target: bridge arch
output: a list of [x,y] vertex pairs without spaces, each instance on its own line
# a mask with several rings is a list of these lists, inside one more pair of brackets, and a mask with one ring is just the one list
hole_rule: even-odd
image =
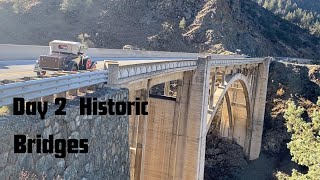
[[250,101],[251,97],[250,90],[250,84],[247,77],[239,72],[238,74],[227,76],[224,85],[219,85],[216,89],[213,95],[213,108],[211,109],[209,108],[208,114],[206,134],[208,133],[210,127],[213,122],[215,116],[216,116],[220,106],[222,106],[220,110],[222,111],[219,126],[219,134],[223,137],[231,139],[238,143],[243,149],[246,155],[249,156],[249,150],[251,139],[252,129],[251,106]]
[[[148,101],[149,116],[131,116],[129,130],[131,137],[130,143],[131,177],[150,179],[203,179],[205,166],[206,142],[208,130],[221,103],[226,109],[226,121],[234,127],[239,127],[237,132],[230,137],[234,139],[239,135],[241,140],[237,142],[243,149],[246,156],[251,160],[258,158],[260,153],[264,111],[268,71],[270,59],[212,59],[208,58],[200,58],[196,61],[179,61],[154,63],[139,65],[131,65],[127,67],[121,67],[111,64],[108,76],[108,86],[129,87],[129,100],[139,96],[142,101]],[[150,88],[161,83],[164,91],[160,93],[160,97],[151,97]],[[170,89],[170,81],[177,81],[176,95],[164,93]],[[141,70],[141,66],[150,66],[149,70]],[[234,96],[235,92],[242,95],[237,96],[236,102]],[[127,73],[129,69],[134,69],[131,74]],[[219,86],[215,86],[218,82],[222,82]],[[221,131],[226,136],[223,127]],[[237,114],[242,111],[241,117]],[[211,78],[214,83],[210,85]]]

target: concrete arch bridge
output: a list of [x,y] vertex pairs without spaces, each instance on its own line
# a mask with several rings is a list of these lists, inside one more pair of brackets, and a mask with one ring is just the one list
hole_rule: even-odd
[[[130,102],[137,97],[149,102],[149,116],[130,116],[130,141],[131,179],[178,179],[203,179],[204,172],[206,141],[206,136],[216,114],[221,109],[221,122],[219,122],[219,132],[221,136],[232,139],[242,147],[247,158],[251,160],[259,158],[262,135],[270,58],[257,58],[213,57],[209,56],[192,60],[168,61],[121,66],[116,63],[109,63],[109,78],[108,83],[112,86],[125,87],[129,89]],[[164,83],[161,95],[150,94],[150,90],[153,86]],[[173,95],[169,88],[174,80],[176,89]]]

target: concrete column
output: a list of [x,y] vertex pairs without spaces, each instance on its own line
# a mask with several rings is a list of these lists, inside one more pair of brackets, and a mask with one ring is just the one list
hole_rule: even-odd
[[257,82],[258,68],[256,67],[254,67],[253,70],[251,85],[251,86],[250,92],[252,96],[251,102],[252,100],[251,104],[253,105],[254,104],[253,100],[255,99],[256,93],[255,94],[256,90],[256,89],[258,81]]
[[[207,115],[208,108],[209,90],[209,85],[210,71],[208,65],[208,60],[205,58],[199,58],[197,68],[192,75],[191,84],[189,84],[189,92],[188,96],[183,96],[187,101],[187,106],[182,112],[182,116],[180,120],[181,124],[179,125],[178,138],[178,149],[176,167],[175,179],[182,179],[186,180],[193,179],[191,180],[197,179],[198,180],[203,179],[204,171],[205,153],[206,137]],[[183,82],[188,84],[190,82]]]
[[[129,116],[129,136],[130,154],[130,179],[134,179],[135,175],[135,162],[137,143],[138,125],[139,125],[138,118],[139,118],[138,115],[134,115],[135,110],[132,107],[132,114],[133,115]],[[137,94],[137,92],[138,91],[129,89],[129,100],[130,102],[134,102],[136,100]]]
[[170,159],[169,166],[168,179],[174,179],[176,171],[175,165],[176,167],[176,162],[178,154],[177,155],[178,145],[178,138],[180,123],[182,114],[182,109],[185,109],[184,105],[185,106],[186,105],[184,96],[187,96],[188,92],[183,88],[189,89],[186,85],[188,86],[189,84],[188,83],[184,85],[184,80],[187,80],[188,82],[188,78],[183,80],[178,80],[177,93],[175,109],[174,117],[173,122],[172,135],[170,153],[171,161]]
[[224,88],[225,84],[225,80],[226,74],[225,70],[222,71],[222,75],[221,86],[223,86]]
[[237,75],[237,71],[236,67],[233,67],[232,71],[232,75],[233,77],[236,73]]
[[[135,168],[134,179],[139,180],[143,180],[144,178],[144,170],[145,154],[146,138],[147,130],[147,126],[148,116],[146,115],[139,115],[139,119],[138,121],[139,125],[138,126],[137,143],[135,159]],[[141,99],[141,101],[148,101],[149,98],[149,85],[147,86],[148,88],[146,89],[140,90],[139,92]]]
[[119,79],[119,64],[117,63],[109,63],[108,66],[108,84],[117,84]]
[[192,70],[187,72],[184,72],[182,80],[178,82],[179,84],[177,91],[175,114],[174,115],[174,122],[178,122],[174,126],[172,134],[173,134],[175,143],[170,154],[171,158],[169,164],[169,175],[168,179],[182,179],[184,171],[183,169],[185,165],[184,159],[185,155],[185,150],[187,145],[187,141],[185,136],[186,132],[187,120],[188,115],[187,114],[189,104],[190,88],[193,74]]
[[213,109],[214,105],[214,96],[215,90],[216,74],[216,70],[214,70],[214,72],[212,76],[211,86],[210,91],[209,106],[209,109]]
[[232,105],[229,94],[229,91],[232,93],[232,90],[229,90],[227,93],[226,93],[223,101],[222,114],[220,128],[220,134],[222,137],[226,137],[230,139],[232,139],[233,135],[233,118],[232,109]]
[[252,82],[253,72],[251,67],[249,67],[248,72],[247,79],[248,77],[248,82],[250,87],[247,88],[249,88],[248,91],[249,89],[249,93],[252,87]]
[[259,157],[261,146],[263,127],[265,110],[266,98],[267,89],[268,77],[269,71],[270,59],[266,59],[263,63],[258,65],[258,69],[257,73],[258,73],[257,79],[257,83],[255,99],[254,98],[253,105],[254,109],[253,110],[253,126],[251,138],[251,143],[249,151],[249,160],[253,160]]
[[170,94],[170,88],[171,84],[169,80],[168,82],[165,82],[164,91],[164,95],[166,96],[170,96],[169,92]]

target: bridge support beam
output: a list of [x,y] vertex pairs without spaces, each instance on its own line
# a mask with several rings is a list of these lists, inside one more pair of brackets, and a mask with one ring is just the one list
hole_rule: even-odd
[[217,73],[215,69],[212,76],[211,84],[210,93],[209,105],[209,109],[213,109],[214,105],[214,95],[216,88],[216,75]]
[[166,96],[170,96],[170,90],[171,82],[169,81],[167,82],[165,82],[164,89],[164,95]]
[[203,179],[205,158],[206,134],[207,117],[208,107],[209,85],[210,71],[208,65],[208,58],[199,58],[198,63],[197,69],[193,73],[191,77],[187,72],[183,82],[182,89],[182,94],[185,101],[180,103],[182,107],[180,110],[181,115],[179,120],[178,137],[177,160],[175,168],[175,174],[174,179],[186,179],[184,180],[193,179]]
[[[136,147],[135,162],[135,166],[134,179],[141,180],[145,179],[144,178],[144,170],[145,150],[146,144],[147,124],[147,116],[145,115],[139,115],[138,120],[138,130],[136,138]],[[142,101],[148,101],[149,91],[145,89],[139,91],[139,94]]]
[[[130,179],[134,179],[141,180],[144,178],[144,172],[145,168],[144,167],[146,143],[147,130],[147,126],[148,116],[146,115],[133,115],[129,117],[129,134],[130,156]],[[141,101],[148,101],[149,97],[149,90],[147,86],[146,89],[142,89],[138,90],[134,89],[129,89],[129,100],[132,102],[136,100],[136,98],[140,98]],[[134,114],[135,111],[134,107],[132,110],[132,114]]]
[[[178,87],[176,100],[171,100],[150,98],[149,105],[150,110],[148,118],[146,147],[144,163],[144,179],[188,180],[203,179],[205,158],[206,136],[207,119],[210,79],[210,71],[207,58],[200,58],[198,62],[196,70],[183,72],[182,80],[178,80]],[[136,173],[139,171],[137,165],[140,163],[135,159],[135,179],[140,179]],[[139,158],[138,146],[136,149],[136,159]]]
[[252,98],[253,113],[252,117],[253,123],[252,128],[251,143],[249,146],[249,160],[253,160],[258,158],[260,154],[262,138],[264,119],[266,100],[267,89],[268,77],[269,71],[270,59],[266,59],[263,63],[259,64],[256,71],[257,75],[255,82],[254,80],[256,86],[252,86],[255,88],[253,95],[252,93],[253,100]]

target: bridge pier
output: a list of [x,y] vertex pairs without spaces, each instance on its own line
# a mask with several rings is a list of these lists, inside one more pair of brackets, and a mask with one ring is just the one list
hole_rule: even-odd
[[[184,108],[180,110],[183,115],[179,120],[180,124],[178,132],[178,156],[176,164],[176,173],[173,179],[203,179],[204,169],[205,155],[206,133],[204,133],[204,129],[206,129],[207,123],[208,100],[209,90],[209,84],[210,70],[208,66],[208,59],[204,58],[199,58],[198,63],[197,69],[191,75],[185,74],[186,75],[183,81],[183,85],[182,87],[183,91],[181,95],[185,98],[185,102]],[[187,91],[188,95],[186,97]]]
[[[148,120],[148,116],[146,115],[139,115],[137,119],[138,121],[138,126],[137,131],[138,129],[136,136],[134,136],[134,138],[136,137],[136,151],[135,158],[134,179],[143,179],[144,173],[144,166],[146,143],[147,130]],[[148,90],[150,89],[143,89],[138,91],[138,97],[140,96],[141,101],[148,101],[149,95]]]
[[256,84],[255,93],[252,94],[252,99],[253,113],[252,117],[253,121],[253,127],[252,131],[251,142],[249,152],[249,159],[252,160],[256,159],[259,157],[261,148],[262,136],[263,131],[264,119],[266,100],[267,89],[270,59],[266,59],[264,62],[259,64],[256,71],[257,75],[255,82]]

